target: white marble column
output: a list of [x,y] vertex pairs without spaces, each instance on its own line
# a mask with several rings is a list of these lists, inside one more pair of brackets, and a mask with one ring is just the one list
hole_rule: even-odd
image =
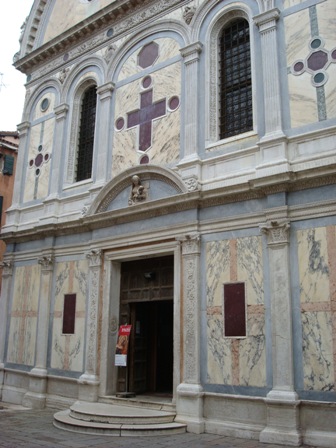
[[185,95],[184,120],[184,156],[179,165],[181,172],[182,178],[186,179],[191,178],[199,179],[200,175],[200,160],[198,154],[198,148],[199,144],[198,140],[199,120],[199,93],[200,89],[199,80],[199,65],[200,55],[202,51],[202,43],[196,42],[185,47],[180,50],[184,64]]
[[290,171],[287,154],[287,144],[286,137],[283,131],[282,106],[279,63],[280,55],[279,46],[277,42],[277,23],[280,17],[280,11],[276,8],[266,9],[274,5],[274,1],[264,2],[264,12],[254,17],[254,22],[258,26],[261,40],[263,81],[265,128],[265,134],[261,139],[259,143],[261,154],[261,162],[256,171],[256,179],[264,177],[275,176],[281,176]]
[[1,263],[0,267],[2,270],[2,285],[0,301],[0,402],[2,398],[2,391],[4,380],[5,358],[5,352],[6,332],[7,328],[8,306],[11,294],[11,290],[13,271],[13,265],[11,260],[7,258],[7,260]]
[[260,442],[299,446],[302,441],[299,429],[299,400],[294,388],[293,336],[292,323],[292,305],[290,285],[289,234],[290,223],[286,220],[282,221],[271,221],[261,226],[261,230],[267,237],[270,273],[272,344],[273,387],[266,397],[267,415],[267,426],[261,433]]
[[181,239],[182,245],[182,282],[183,286],[182,297],[182,304],[183,314],[181,323],[182,327],[182,358],[183,362],[182,375],[182,383],[178,386],[177,391],[176,410],[177,408],[177,420],[187,422],[189,432],[200,433],[204,432],[203,407],[203,391],[200,380],[200,369],[201,365],[200,352],[200,334],[201,330],[200,315],[200,234],[191,234]]
[[97,93],[99,100],[98,116],[99,124],[97,131],[96,139],[99,146],[95,148],[97,151],[95,177],[95,187],[105,184],[108,179],[108,165],[106,162],[108,159],[108,152],[110,151],[109,138],[111,122],[111,103],[115,86],[113,82],[109,82],[103,85],[102,85],[97,88]]
[[47,390],[47,362],[48,340],[50,309],[52,281],[54,262],[54,258],[52,253],[46,253],[37,261],[41,266],[41,273],[39,295],[39,306],[37,328],[36,357],[35,362],[35,367],[29,372],[29,390],[25,395],[23,401],[24,406],[40,409],[45,407]]
[[97,369],[98,371],[98,325],[99,303],[100,278],[102,261],[101,256],[101,250],[97,249],[93,249],[86,255],[89,260],[89,292],[87,314],[86,343],[85,371],[78,380],[79,386],[79,400],[89,401],[93,402],[97,401],[98,397],[99,379]]

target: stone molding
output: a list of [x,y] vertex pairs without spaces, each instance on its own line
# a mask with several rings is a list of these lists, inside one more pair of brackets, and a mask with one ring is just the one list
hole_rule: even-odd
[[[23,57],[18,56],[15,61],[15,67],[24,73],[33,70],[56,55],[56,59],[45,67],[39,75],[45,74],[63,63],[63,54],[68,53],[68,61],[73,59],[83,53],[91,50],[104,42],[111,41],[111,37],[107,36],[106,31],[112,26],[108,24],[113,23],[113,39],[143,23],[144,22],[175,7],[180,7],[188,3],[191,0],[160,0],[156,1],[150,0],[117,0],[110,5],[63,33],[63,37],[58,39],[53,39],[36,50],[33,50],[36,34],[36,29],[38,29],[46,0],[41,0],[41,4],[42,12],[38,8],[34,18],[34,29],[30,29],[27,46],[21,49],[20,53]],[[97,34],[88,40],[92,33]]]

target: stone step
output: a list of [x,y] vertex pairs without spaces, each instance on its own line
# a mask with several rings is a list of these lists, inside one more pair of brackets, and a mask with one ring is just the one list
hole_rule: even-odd
[[129,406],[150,409],[176,413],[176,409],[175,405],[171,401],[171,397],[149,396],[140,395],[133,398],[125,398],[114,396],[108,396],[100,397],[99,400],[100,403],[112,404],[120,406]]
[[101,423],[94,421],[85,421],[76,419],[70,416],[70,410],[60,411],[54,415],[54,426],[60,429],[69,431],[94,435],[98,434],[112,436],[153,436],[179,434],[186,432],[186,425],[173,422],[165,423],[152,423],[149,417],[147,424],[136,424],[122,423],[121,419],[120,423]]
[[154,424],[159,423],[170,423],[174,421],[175,413],[152,409],[142,408],[130,406],[99,403],[86,403],[78,401],[73,404],[70,408],[70,417],[74,419],[88,422],[92,422],[114,424],[121,424],[142,425],[149,421]]

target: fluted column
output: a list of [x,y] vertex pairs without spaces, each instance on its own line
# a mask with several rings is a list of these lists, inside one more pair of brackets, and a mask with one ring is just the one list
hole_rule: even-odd
[[198,233],[189,235],[181,239],[182,245],[182,280],[183,284],[182,305],[183,312],[182,321],[183,336],[182,337],[182,357],[183,361],[182,378],[182,382],[177,389],[177,419],[188,423],[188,432],[200,433],[204,431],[203,410],[203,391],[200,381],[200,368],[201,364],[200,353],[200,334],[201,330],[200,319],[200,236]]
[[115,86],[113,82],[109,82],[103,85],[102,85],[97,88],[97,93],[99,100],[99,125],[97,128],[97,133],[96,137],[97,143],[96,149],[98,153],[96,158],[95,183],[104,185],[108,179],[108,163],[106,163],[108,159],[108,154],[110,150],[109,137],[111,121],[111,103]]
[[4,374],[5,352],[6,332],[7,328],[8,306],[10,298],[13,272],[13,265],[12,260],[8,259],[1,263],[0,267],[2,270],[2,285],[0,301],[0,402],[2,398],[2,391],[4,380]]
[[86,342],[85,373],[79,378],[79,399],[87,401],[97,401],[98,397],[98,393],[99,379],[97,370],[98,368],[98,349],[97,345],[98,337],[98,323],[99,301],[100,276],[102,259],[101,258],[101,250],[97,249],[93,249],[86,255],[89,260],[89,293],[87,315]]
[[51,293],[54,262],[53,253],[47,253],[37,260],[41,267],[41,271],[39,295],[39,307],[37,327],[36,355],[35,366],[30,372],[29,390],[25,395],[22,403],[26,406],[39,409],[45,407],[47,388],[47,362],[48,340],[49,324]]
[[272,136],[276,137],[283,136],[282,128],[281,101],[280,81],[279,72],[279,53],[277,43],[277,22],[280,16],[280,12],[276,7],[259,15],[254,17],[254,21],[259,28],[262,51],[262,63],[263,75],[264,97],[265,121],[265,136]]
[[267,239],[270,273],[271,314],[272,336],[272,352],[273,386],[266,399],[267,411],[267,425],[260,435],[260,442],[287,444],[299,446],[302,442],[299,430],[299,416],[298,407],[300,403],[294,388],[293,336],[292,323],[292,305],[290,285],[289,234],[290,223],[286,220],[269,222],[261,227],[261,231],[266,235]]

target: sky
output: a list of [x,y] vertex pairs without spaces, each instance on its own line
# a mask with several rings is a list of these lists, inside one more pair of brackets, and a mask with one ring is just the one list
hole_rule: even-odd
[[17,124],[21,123],[25,92],[24,84],[27,77],[12,66],[14,54],[19,51],[19,39],[21,32],[20,28],[30,11],[34,0],[12,0],[8,1],[0,0],[0,96],[0,131],[16,131]]

